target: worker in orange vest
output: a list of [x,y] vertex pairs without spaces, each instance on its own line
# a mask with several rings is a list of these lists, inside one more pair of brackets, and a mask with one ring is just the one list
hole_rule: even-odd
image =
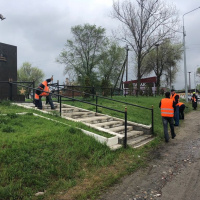
[[195,111],[197,107],[197,99],[198,101],[197,96],[194,91],[193,94],[191,98],[192,102],[192,106]]
[[50,90],[48,84],[49,82],[53,81],[53,77],[52,77],[48,79],[47,79],[41,83],[40,84],[37,89],[35,93],[35,107],[39,108],[37,109],[42,109],[42,99],[41,101],[42,96],[46,96],[47,100],[49,103],[51,107],[51,109],[55,109],[53,102],[51,98]]
[[165,94],[165,98],[163,98],[160,102],[159,106],[161,110],[162,122],[163,122],[164,134],[165,142],[169,142],[168,126],[168,122],[169,123],[171,131],[171,135],[172,139],[174,139],[176,135],[174,131],[174,114],[175,102],[171,99],[170,98],[170,92],[166,92]]
[[179,126],[179,106],[177,105],[179,101],[180,96],[177,94],[176,94],[174,89],[172,89],[171,92],[170,100],[171,98],[175,104],[174,113],[174,118],[175,122],[174,126]]
[[183,119],[184,121],[184,116],[185,104],[181,102],[180,101],[177,105],[179,106],[179,119]]

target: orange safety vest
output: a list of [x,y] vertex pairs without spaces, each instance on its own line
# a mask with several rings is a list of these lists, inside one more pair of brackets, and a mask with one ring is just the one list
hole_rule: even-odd
[[165,98],[161,100],[161,116],[164,117],[173,117],[174,115],[173,100],[168,98]]
[[196,101],[196,100],[195,96],[192,96],[191,100],[192,99],[195,103]]
[[184,104],[185,103],[179,102],[179,103],[175,105],[178,105],[180,108],[180,106]]
[[48,85],[47,87],[46,85],[43,91],[40,95],[41,96],[49,96],[49,92],[50,92]]
[[35,99],[38,100],[39,100],[39,95],[35,93]]
[[[174,93],[173,97],[171,94],[170,99],[172,99],[175,103],[175,97],[178,95],[180,99],[180,95],[179,95],[175,93]],[[179,103],[179,98],[178,101]]]

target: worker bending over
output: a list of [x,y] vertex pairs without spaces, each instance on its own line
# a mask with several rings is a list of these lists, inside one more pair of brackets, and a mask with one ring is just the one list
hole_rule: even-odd
[[42,100],[41,100],[44,95],[46,97],[46,101],[50,104],[51,108],[51,109],[55,109],[51,96],[50,91],[48,84],[49,82],[53,81],[53,77],[52,77],[48,79],[47,79],[41,83],[39,85],[37,89],[36,88],[35,97],[35,107],[39,108],[37,109],[42,109]]

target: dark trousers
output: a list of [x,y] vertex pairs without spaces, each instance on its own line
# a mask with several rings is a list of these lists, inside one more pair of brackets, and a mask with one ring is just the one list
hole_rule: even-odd
[[46,97],[46,104],[48,104],[49,103],[51,107],[51,109],[54,109],[55,108],[50,94],[48,94],[50,95]]
[[165,141],[169,141],[168,127],[168,123],[169,123],[171,131],[171,134],[172,138],[175,137],[174,128],[174,121],[173,117],[162,117],[163,126],[164,130],[164,135]]
[[176,106],[174,112],[174,114],[175,126],[179,126],[179,106]]
[[196,110],[197,106],[197,102],[192,102],[193,109]]
[[39,108],[37,109],[42,109],[42,102],[41,97],[40,95],[39,99],[35,99],[35,107]]
[[180,119],[184,119],[184,113],[185,105],[183,103],[179,108],[179,117]]

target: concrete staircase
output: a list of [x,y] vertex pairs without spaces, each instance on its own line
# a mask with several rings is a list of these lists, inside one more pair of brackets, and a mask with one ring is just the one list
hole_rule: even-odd
[[[124,120],[110,116],[98,113],[80,108],[72,106],[66,104],[62,104],[62,106],[61,111],[62,109],[61,117],[70,120],[78,122],[81,122],[93,128],[107,133],[114,136],[112,142],[108,142],[111,149],[115,150],[116,149],[122,147],[124,140],[125,131]],[[153,138],[151,132],[151,126],[136,123],[128,121],[127,124],[127,143],[130,147],[135,148],[142,146],[153,140]],[[42,111],[52,112],[52,111],[49,105],[45,105],[45,102],[43,102],[43,109]],[[20,103],[20,105],[32,108],[35,106],[31,103]],[[55,111],[60,111],[60,106],[58,103],[54,103],[55,107]]]

